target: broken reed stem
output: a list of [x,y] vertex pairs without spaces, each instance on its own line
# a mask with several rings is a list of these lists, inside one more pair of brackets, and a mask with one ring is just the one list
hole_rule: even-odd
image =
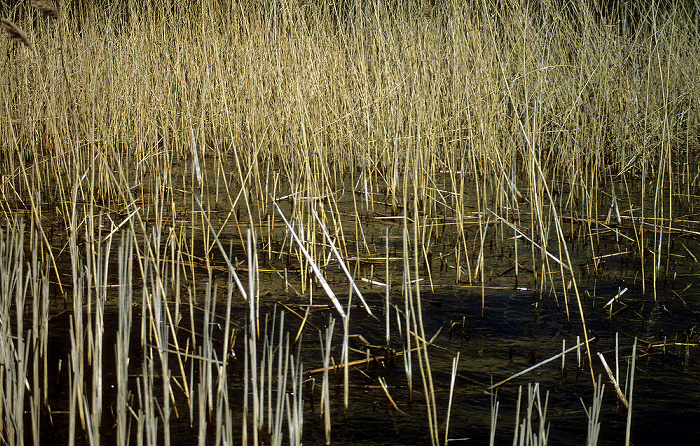
[[325,237],[343,272],[344,272],[354,291],[358,296],[368,314],[374,316],[370,308],[366,302],[361,292],[357,286],[351,274],[342,258],[340,253],[336,247],[334,242],[331,238],[325,226],[318,216],[318,215],[315,209],[311,208],[311,212],[321,228]]
[[624,394],[620,388],[617,380],[613,374],[606,361],[602,353],[598,352],[598,355],[605,370],[615,389],[618,398],[626,410],[627,408],[628,410],[629,404]]
[[394,400],[391,396],[388,390],[388,387],[384,378],[379,376],[378,381],[388,400],[394,409],[398,412],[404,415],[405,415],[405,412],[400,409],[396,404]]
[[[490,397],[491,401],[491,415],[490,419],[491,421],[490,428],[489,445],[494,446],[495,442],[495,438],[499,407],[500,407],[500,403],[497,398],[497,391],[491,393]],[[447,435],[446,437],[446,446],[447,444]]]
[[331,300],[341,317],[345,317],[345,313],[335,294],[330,287],[319,268],[314,261],[313,258],[307,250],[297,234],[282,212],[282,211],[275,201],[270,197],[273,201],[272,202],[286,226],[290,234],[297,244],[299,249],[308,263],[322,287]]

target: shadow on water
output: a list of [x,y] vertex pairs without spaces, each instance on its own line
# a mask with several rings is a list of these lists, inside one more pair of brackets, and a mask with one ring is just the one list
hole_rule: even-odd
[[[630,268],[607,264],[605,274],[580,275],[581,300],[590,334],[594,374],[605,382],[599,444],[619,444],[624,441],[627,413],[618,400],[596,354],[602,353],[624,387],[627,380],[633,339],[639,339],[633,398],[632,434],[635,445],[665,443],[671,435],[675,444],[694,444],[699,435],[700,367],[698,360],[698,304],[694,296],[694,268],[676,268],[676,281],[659,290],[656,303],[643,289]],[[454,444],[485,444],[489,438],[491,396],[487,390],[491,385],[576,345],[584,337],[574,293],[547,286],[543,290],[526,280],[522,271],[517,288],[498,285],[484,288],[484,309],[481,286],[455,283],[454,278],[433,274],[433,291],[426,282],[420,287],[425,336],[432,340],[429,352],[440,435],[444,435],[453,357],[460,352],[448,433]],[[329,372],[333,444],[428,444],[430,440],[423,387],[414,352],[413,392],[409,392],[401,349],[405,338],[398,327],[405,299],[398,284],[391,290],[390,343],[386,346],[384,287],[358,282],[365,298],[380,321],[368,316],[354,296],[350,328],[350,361],[359,361],[349,370],[349,407],[346,413],[343,406],[343,375],[340,368]],[[560,357],[498,387],[497,444],[511,444],[514,429],[519,388],[526,394],[528,383],[539,382],[546,405],[550,444],[585,444],[587,420],[583,405],[591,406],[592,388],[588,358],[584,347],[567,354],[563,365]],[[285,311],[285,328],[305,370],[303,389],[304,425],[303,439],[306,444],[324,443],[324,429],[320,411],[322,372],[322,356],[319,337],[332,314],[322,290],[315,284],[313,307],[286,288],[276,272],[260,272],[261,347],[266,318],[269,325]],[[61,426],[67,425],[70,341],[68,326],[72,313],[57,310],[51,321],[49,365],[52,378],[49,397],[54,427],[43,432],[47,440],[64,438]],[[232,306],[232,321],[235,334],[232,355],[228,360],[228,378],[236,438],[241,439],[244,342],[248,309],[238,296]],[[105,348],[103,442],[114,442],[115,358],[114,349]],[[193,409],[194,428],[190,426],[188,403],[181,391],[173,391],[173,402],[178,411],[169,424],[174,444],[187,444],[196,440],[197,407]],[[189,326],[201,327],[204,320],[201,297],[192,309],[181,307],[178,335],[181,345],[200,336],[191,334]],[[212,333],[214,349],[221,350],[226,282],[216,278],[210,286],[203,275],[199,287],[216,286],[218,297]],[[144,354],[140,346],[140,324],[135,322],[130,351],[130,387],[136,389]],[[108,304],[104,321],[105,346],[115,345],[119,318],[116,308]],[[335,325],[331,354],[334,364],[341,362],[342,324]],[[369,263],[357,265],[358,276],[380,281],[384,273]],[[486,270],[503,270],[503,262],[495,252],[485,265]],[[392,406],[378,380],[383,378],[398,410]],[[512,272],[494,281],[503,283],[516,282]],[[341,289],[342,276],[328,276],[331,283]],[[400,266],[392,265],[392,275],[400,276]],[[134,322],[141,319],[140,309],[134,309]],[[348,292],[337,295],[346,306]],[[624,288],[617,302],[605,305]],[[260,439],[266,443],[270,437],[264,429]],[[292,341],[304,322],[297,343]],[[616,363],[616,341],[619,345],[619,357]],[[215,435],[210,426],[207,436]],[[195,369],[194,382],[200,379]]]
[[[591,362],[594,375],[605,383],[599,444],[622,444],[628,415],[620,403],[597,355],[602,352],[626,394],[633,339],[638,338],[632,417],[632,438],[635,445],[664,443],[671,435],[675,444],[694,444],[700,433],[700,376],[698,323],[700,308],[696,294],[698,268],[691,252],[700,252],[700,242],[693,236],[674,237],[671,252],[663,260],[671,266],[658,277],[655,303],[649,279],[650,257],[645,258],[646,290],[642,288],[642,260],[632,241],[618,236],[625,228],[601,231],[574,221],[566,223],[580,299],[590,339],[591,363],[584,346],[537,368],[497,387],[496,444],[511,444],[515,427],[518,396],[522,386],[520,420],[524,414],[528,384],[538,382],[546,409],[550,444],[584,444],[587,433],[586,408],[592,404]],[[403,349],[406,344],[406,287],[401,286],[404,270],[402,227],[386,206],[358,216],[363,228],[344,223],[345,237],[375,256],[348,256],[347,264],[374,317],[369,317],[354,292],[349,327],[349,407],[345,412],[341,359],[343,324],[317,281],[300,278],[311,273],[299,268],[299,260],[285,244],[285,230],[281,229],[259,247],[258,362],[263,354],[266,332],[273,341],[273,367],[278,367],[280,315],[285,311],[284,337],[289,336],[289,350],[303,367],[303,441],[309,445],[326,442],[321,407],[323,357],[321,341],[330,316],[337,319],[331,345],[329,381],[332,442],[336,444],[430,444],[424,385],[418,367],[418,353],[412,352],[412,391],[408,385]],[[459,351],[449,427],[450,444],[485,444],[489,441],[492,397],[488,387],[582,342],[584,334],[576,294],[569,278],[563,285],[560,268],[551,258],[549,264],[525,242],[514,245],[509,226],[493,224],[483,246],[484,285],[475,279],[474,265],[458,267],[453,247],[460,244],[449,216],[435,218],[435,235],[419,264],[422,323],[427,340],[439,435],[444,436],[452,375],[452,362]],[[183,266],[179,306],[174,302],[174,283],[167,291],[180,349],[190,355],[183,366],[192,387],[202,379],[197,357],[206,324],[206,295],[216,300],[209,318],[212,348],[220,359],[225,356],[234,439],[242,440],[247,326],[249,309],[228,276],[226,262],[218,250],[205,251],[198,241]],[[69,329],[73,316],[55,292],[50,307],[48,362],[50,415],[43,413],[43,438],[49,441],[65,440],[69,417],[71,339]],[[116,291],[111,291],[105,304],[102,442],[115,442],[117,383],[115,347],[120,317]],[[133,282],[133,322],[129,352],[129,406],[138,407],[138,392],[143,380],[142,365],[146,357],[155,357],[153,340],[143,339],[142,293],[153,293],[136,273]],[[198,438],[199,407],[186,398],[175,354],[171,354],[172,392],[171,439],[174,444],[190,444]],[[337,263],[327,261],[323,273],[344,307],[348,303],[350,285]],[[249,283],[245,247],[235,243],[228,251],[244,285]],[[223,352],[227,292],[234,286],[231,309],[231,351]],[[389,344],[386,340],[385,286],[387,271],[390,277]],[[206,438],[215,436],[216,414],[207,412]],[[269,414],[265,414],[260,441],[271,442]],[[240,236],[234,226],[221,231],[221,240],[236,240]],[[464,227],[470,241],[479,235],[478,221]],[[347,197],[340,213],[351,217],[357,208]],[[115,255],[106,281],[118,285]],[[162,404],[161,377],[156,371],[154,396]],[[271,376],[275,391],[280,378],[277,368]],[[294,203],[282,203],[283,212],[290,213]],[[61,263],[59,270],[70,271],[71,263]],[[291,401],[294,393],[288,386],[283,391]],[[146,325],[153,324],[150,312],[145,313]],[[78,442],[88,442],[78,428]],[[85,383],[93,379],[87,366]],[[248,413],[248,436],[252,436]]]

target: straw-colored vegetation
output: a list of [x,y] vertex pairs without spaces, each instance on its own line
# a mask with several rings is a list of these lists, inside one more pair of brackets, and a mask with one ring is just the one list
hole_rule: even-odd
[[[51,422],[67,426],[61,441],[99,443],[104,435],[126,442],[171,443],[171,423],[186,420],[200,444],[301,442],[310,414],[303,401],[315,391],[326,439],[333,439],[332,418],[343,414],[329,389],[329,370],[343,369],[344,407],[347,412],[353,367],[365,358],[347,344],[360,334],[349,316],[370,315],[381,337],[364,342],[369,363],[371,344],[387,343],[387,356],[404,363],[405,379],[388,385],[381,374],[373,384],[400,414],[414,396],[425,405],[427,437],[435,444],[447,438],[444,408],[436,396],[430,347],[437,339],[423,327],[428,314],[420,295],[455,282],[477,289],[483,310],[489,303],[489,286],[522,286],[552,294],[579,334],[591,383],[602,369],[590,350],[586,318],[589,306],[579,284],[582,263],[595,274],[608,254],[635,261],[650,300],[673,272],[671,235],[699,230],[692,216],[700,183],[698,151],[700,58],[697,12],[683,2],[623,2],[604,8],[583,2],[510,0],[498,2],[240,1],[209,0],[101,2],[35,0],[0,6],[4,33],[0,40],[0,211],[6,221],[0,242],[1,442],[12,444],[39,438]],[[601,386],[589,417],[589,438],[598,438]],[[52,411],[48,395],[50,385],[63,386],[63,409]],[[533,406],[541,412],[540,439],[547,434],[537,386],[529,397],[528,419]],[[69,342],[68,354],[49,363],[51,342]],[[509,260],[507,274],[496,273],[490,264],[499,252]],[[319,327],[329,315],[343,319],[343,330]],[[365,299],[361,278],[382,298]],[[55,384],[48,370],[61,370],[69,381]],[[63,319],[62,340],[52,341],[52,328]],[[408,390],[408,400],[397,400],[392,385]],[[302,340],[313,343],[313,359],[301,349]],[[455,359],[449,393],[451,402],[458,364]],[[617,250],[601,252],[602,241],[612,242]],[[107,399],[108,381],[117,387]]]

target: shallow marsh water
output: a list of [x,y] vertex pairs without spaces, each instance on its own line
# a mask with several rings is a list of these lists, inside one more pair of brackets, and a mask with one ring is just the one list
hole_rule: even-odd
[[[441,220],[447,227],[433,243],[433,256],[420,262],[423,324],[427,338],[435,337],[429,351],[440,435],[444,435],[453,357],[460,351],[449,435],[458,444],[488,443],[491,400],[487,387],[563,351],[561,346],[572,347],[583,334],[574,293],[556,284],[556,270],[544,279],[533,274],[531,246],[519,244],[520,271],[515,277],[512,242],[494,230],[484,247],[485,284],[455,281],[455,256],[440,251],[456,244],[445,217]],[[596,354],[601,351],[615,371],[615,339],[619,335],[619,374],[624,386],[634,337],[639,339],[634,385],[632,431],[633,445],[662,444],[672,437],[674,444],[694,444],[700,433],[700,361],[698,324],[700,308],[696,297],[698,266],[688,252],[699,252],[700,245],[691,235],[673,239],[671,277],[659,277],[656,303],[647,281],[646,294],[642,292],[639,257],[613,233],[620,228],[598,233],[597,253],[630,253],[607,257],[596,273],[592,270],[590,238],[576,236],[570,245],[587,325],[590,332],[594,374],[606,384],[601,414],[600,444],[620,444],[624,441],[627,411],[622,408]],[[412,395],[408,389],[396,310],[404,307],[400,279],[391,279],[391,344],[386,350],[384,322],[384,287],[369,283],[386,281],[384,235],[388,229],[391,278],[403,277],[400,225],[389,214],[376,210],[359,219],[368,252],[360,261],[348,261],[363,295],[378,319],[368,316],[354,295],[350,319],[350,361],[375,358],[350,368],[349,412],[343,409],[342,371],[330,372],[332,438],[333,444],[426,444],[431,441],[420,374],[414,370]],[[546,397],[550,444],[585,444],[587,419],[581,400],[590,407],[593,391],[585,346],[580,349],[581,367],[577,366],[577,351],[567,354],[564,369],[559,358],[499,387],[496,396],[500,404],[496,434],[497,444],[511,444],[519,389],[523,385],[522,417],[529,383],[539,382],[542,400]],[[292,352],[298,352],[305,372],[323,367],[319,335],[327,327],[329,315],[338,319],[320,285],[313,283],[313,307],[309,307],[309,288],[299,297],[294,290],[301,290],[299,263],[280,251],[284,235],[260,247],[260,346],[267,316],[269,324],[285,310],[285,331],[294,339],[308,307],[308,314]],[[49,398],[55,430],[44,431],[48,441],[63,439],[67,422],[70,342],[68,327],[72,312],[62,311],[62,301],[54,299],[50,326],[49,367],[55,372]],[[189,288],[196,299],[193,316],[184,303],[180,308],[178,336],[181,346],[188,342],[192,317],[196,332],[203,325],[203,291],[216,288],[217,300],[213,332],[214,348],[220,351],[227,279],[225,263],[215,249],[208,253],[214,277],[209,284],[205,260],[191,265],[191,277],[181,284],[183,297]],[[228,365],[230,400],[234,415],[234,437],[241,440],[244,342],[248,310],[241,296],[234,293],[232,316],[235,339]],[[116,397],[113,347],[119,318],[114,300],[106,303],[104,351],[105,413],[102,425],[102,442],[115,440],[113,405]],[[321,373],[305,373],[303,440],[307,444],[325,443],[323,421],[320,415]],[[170,429],[174,444],[189,444],[197,439],[197,409],[194,405],[194,427],[190,426],[188,404],[181,391],[174,389],[174,402],[180,416],[171,415]],[[130,387],[133,394],[141,372],[140,325],[135,321],[130,350]],[[343,273],[331,262],[323,270],[343,305],[347,305],[349,285]],[[342,323],[336,321],[331,357],[339,365],[342,340]],[[234,245],[233,256],[243,282],[247,284],[244,247]],[[400,412],[393,408],[377,380],[382,376]],[[357,240],[354,226],[345,227],[346,240]],[[626,287],[627,291],[610,308],[604,305]],[[133,282],[135,303],[140,301],[140,281]],[[134,306],[134,321],[140,320],[142,308]],[[585,232],[584,226],[576,223],[569,230]],[[236,238],[232,227],[221,238]],[[289,288],[281,278],[286,267]],[[266,443],[270,438],[264,431],[260,440]],[[469,228],[473,239],[479,226]],[[203,260],[208,254],[195,252]]]

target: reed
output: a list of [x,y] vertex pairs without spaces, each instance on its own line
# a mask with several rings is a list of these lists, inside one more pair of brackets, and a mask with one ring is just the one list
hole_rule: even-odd
[[321,349],[323,357],[323,364],[324,370],[322,383],[321,404],[321,409],[320,411],[324,420],[326,445],[331,443],[331,427],[329,374],[330,359],[332,336],[335,323],[335,319],[330,318],[325,335],[325,344],[320,332],[319,336],[321,344]]
[[[453,360],[451,377],[448,407],[445,423],[445,445],[447,445],[449,441],[449,430],[450,418],[452,407],[452,401],[455,383],[458,367],[460,353],[458,352],[456,356]],[[497,408],[492,413],[492,419],[494,420],[492,423],[492,429],[491,442],[493,445],[493,441],[495,430],[495,420],[497,413]]]
[[[492,446],[495,444],[496,427],[497,423],[498,413],[500,405],[497,398],[497,391],[491,394],[491,420],[489,441],[489,445]],[[516,430],[517,428],[517,419],[516,421]],[[515,444],[515,438],[514,441]]]
[[637,347],[637,340],[635,337],[634,343],[632,349],[631,362],[629,384],[628,401],[629,403],[627,407],[628,411],[625,435],[625,445],[629,445],[631,440],[631,432],[632,410],[632,400],[634,384],[634,377],[636,365]]
[[[36,443],[52,420],[49,363],[53,333],[68,332],[67,442],[171,443],[184,418],[199,442],[306,443],[303,359],[322,367],[321,408],[325,440],[331,441],[330,369],[342,367],[344,408],[349,415],[352,391],[366,378],[353,368],[363,362],[372,386],[378,382],[396,407],[405,407],[401,399],[425,398],[425,417],[422,418],[433,444],[439,443],[438,404],[448,391],[434,380],[433,340],[427,340],[424,298],[455,281],[480,292],[481,317],[489,318],[491,280],[537,291],[539,312],[543,299],[562,304],[569,329],[584,338],[547,362],[585,346],[595,405],[603,391],[595,375],[607,367],[593,361],[587,322],[599,315],[585,288],[591,283],[581,275],[581,264],[603,280],[604,262],[616,257],[635,264],[643,291],[659,301],[687,254],[694,258],[690,241],[683,252],[673,243],[677,235],[697,237],[696,206],[700,177],[695,173],[700,72],[696,13],[685,2],[642,2],[603,9],[553,0],[491,3],[446,1],[429,8],[413,2],[122,2],[109,5],[35,0],[0,8],[5,38],[12,40],[0,57],[0,211],[6,221],[0,237],[1,436],[9,445],[31,438]],[[307,354],[307,337],[333,312],[343,317],[341,362],[333,367],[330,362],[341,335],[334,338],[332,321],[321,338],[322,356]],[[404,357],[401,378],[372,370],[368,345],[383,344]],[[350,346],[359,322],[382,335],[368,343],[360,354]],[[529,394],[527,419],[536,411],[542,421],[547,412],[536,387]],[[546,440],[546,427],[525,425],[519,438]],[[357,279],[383,288],[379,305]],[[608,371],[618,393],[623,394],[616,351],[615,370]],[[274,301],[287,308],[273,311],[271,328],[264,316]],[[71,329],[54,325],[68,309]],[[104,346],[116,325],[115,352]],[[61,296],[64,308],[49,302],[52,292]],[[449,399],[455,391],[456,359],[452,371]],[[109,396],[108,380],[116,379],[116,396]],[[423,394],[414,392],[414,378],[420,376]],[[115,428],[107,421],[114,398]],[[383,264],[385,284],[373,276]],[[114,236],[120,240],[116,257],[111,253]],[[599,425],[590,420],[589,443]],[[440,271],[433,264],[433,254],[440,254]],[[452,402],[445,421],[446,442]],[[373,317],[383,307],[384,321]]]
[[[48,341],[49,292],[48,271],[40,269],[39,258],[40,248],[38,235],[33,230],[30,243],[32,253],[29,273],[32,299],[32,314],[31,347],[33,352],[32,371],[33,380],[32,387],[35,393],[30,396],[31,402],[30,409],[32,428],[32,441],[36,444],[40,443],[41,409],[42,405],[47,406],[48,393],[47,389],[48,385],[47,357]],[[43,386],[41,383],[43,377]]]
[[128,442],[127,418],[129,414],[127,410],[129,395],[129,350],[132,327],[132,309],[133,249],[133,239],[127,234],[121,237],[118,255],[119,264],[118,269],[119,291],[119,324],[116,344],[117,390],[116,410],[117,414],[117,443],[121,446],[125,446]]
[[7,442],[23,444],[24,440],[23,422],[24,418],[24,390],[28,358],[24,355],[30,351],[25,348],[25,339],[21,329],[23,306],[16,307],[16,330],[14,336],[11,324],[13,314],[11,313],[12,303],[22,303],[24,297],[23,254],[22,244],[24,235],[22,224],[18,229],[13,229],[6,223],[4,230],[0,230],[0,260],[2,264],[0,271],[0,285],[2,292],[2,299],[0,308],[2,320],[7,322],[2,325],[0,332],[0,343],[2,343],[2,362],[4,366],[0,374],[3,384],[1,411],[3,418],[2,433]]
[[257,250],[252,231],[247,230],[248,264],[249,289],[248,298],[249,310],[248,308],[249,318],[248,322],[249,330],[249,345],[251,370],[250,372],[252,388],[253,414],[253,444],[257,445],[259,432],[262,428],[260,420],[260,395],[258,370],[259,368],[257,357],[257,341],[259,334],[258,302],[256,286],[257,272],[256,264],[257,260]]
[[292,357],[290,361],[291,373],[291,386],[292,392],[285,395],[286,399],[286,406],[288,422],[289,439],[289,443],[295,445],[301,445],[303,438],[304,410],[303,388],[304,374],[303,365],[298,361],[299,355],[296,360]]
[[343,332],[341,356],[341,362],[343,370],[343,404],[346,415],[349,407],[349,388],[350,384],[349,377],[349,362],[350,350],[349,343],[350,321],[350,315],[352,304],[353,289],[351,288],[349,295],[345,318],[343,318]]
[[584,403],[584,409],[588,418],[588,423],[587,438],[586,442],[587,446],[593,446],[597,445],[598,439],[600,432],[600,423],[599,418],[603,399],[604,387],[599,376],[593,395],[593,401],[591,407],[587,409]]
[[278,382],[276,398],[276,402],[275,423],[273,431],[273,444],[277,445],[282,444],[282,424],[284,416],[285,400],[285,392],[288,375],[288,369],[290,361],[289,344],[289,335],[283,336],[283,324],[281,324],[279,333],[278,375],[277,373]]

